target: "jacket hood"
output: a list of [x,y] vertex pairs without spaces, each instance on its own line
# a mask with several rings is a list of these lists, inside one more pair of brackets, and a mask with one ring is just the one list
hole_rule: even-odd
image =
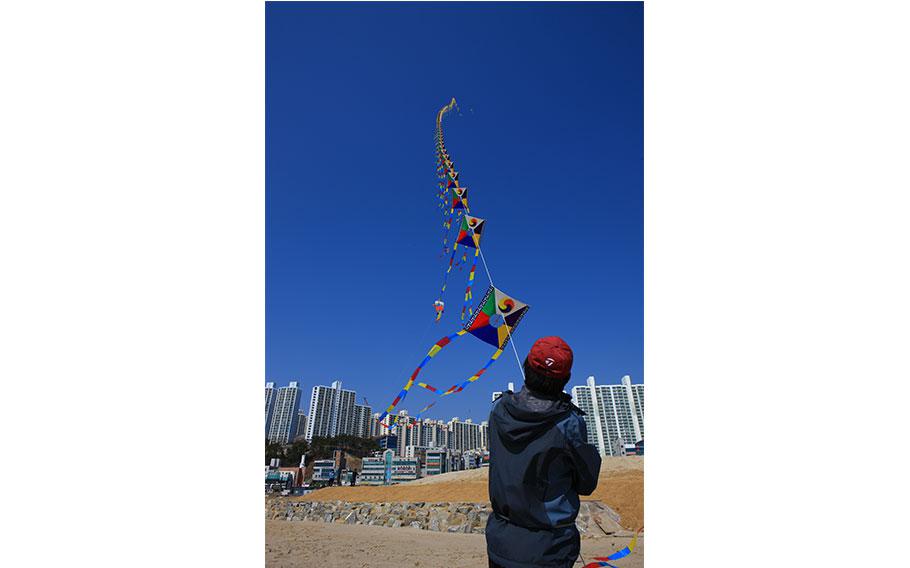
[[506,446],[524,445],[539,436],[573,411],[583,415],[584,413],[573,404],[569,395],[561,393],[557,396],[552,397],[533,392],[525,387],[517,393],[505,392],[494,410],[498,415],[501,427],[500,434]]

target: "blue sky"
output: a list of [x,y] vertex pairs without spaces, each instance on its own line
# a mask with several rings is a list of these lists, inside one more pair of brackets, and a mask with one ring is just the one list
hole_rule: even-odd
[[[387,406],[431,345],[439,338],[456,330],[467,271],[451,273],[446,315],[434,325],[433,307],[447,260],[441,258],[441,217],[436,207],[433,129],[437,110],[456,96],[461,114],[451,113],[444,123],[446,144],[469,194],[471,213],[488,220],[481,245],[497,287],[532,306],[514,336],[522,359],[536,337],[559,334],[574,348],[575,360],[570,388],[592,374],[602,383],[616,383],[624,373],[643,383],[643,173],[642,4],[633,3],[542,3],[400,4],[268,3],[266,9],[266,379],[283,386],[293,379],[301,382],[306,407],[310,387],[340,379],[379,411]],[[427,417],[487,419],[491,393],[522,377],[510,348],[484,376],[461,393],[441,400]],[[485,363],[494,349],[467,335],[443,350],[424,370],[420,379],[443,389],[465,379]],[[432,400],[431,393],[415,388],[401,406],[414,413]],[[479,266],[474,299],[479,301],[489,281]]]

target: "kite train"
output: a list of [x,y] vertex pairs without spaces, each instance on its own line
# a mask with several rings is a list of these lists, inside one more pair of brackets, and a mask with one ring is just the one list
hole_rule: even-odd
[[[454,163],[446,150],[442,128],[443,116],[453,108],[458,108],[454,97],[449,104],[440,109],[436,121],[436,141],[437,173],[440,178],[437,195],[443,215],[443,256],[449,253],[449,233],[452,226],[460,221],[460,229],[451,248],[451,254],[437,301],[436,323],[440,321],[444,310],[437,309],[447,287],[448,277],[456,261],[458,245],[475,249],[472,265],[470,269],[460,318],[464,322],[466,315],[472,315],[469,305],[472,298],[471,290],[475,274],[477,259],[480,253],[479,242],[484,220],[469,215],[468,197],[467,188],[460,186],[458,173],[454,168]],[[467,262],[467,251],[465,251],[461,261]]]
[[[468,262],[468,249],[474,249],[473,260],[469,271],[461,312],[461,321],[468,321],[456,332],[443,337],[433,344],[391,403],[379,417],[379,422],[391,414],[406,397],[415,384],[435,394],[436,398],[417,413],[417,420],[443,397],[458,393],[480,378],[500,356],[529,308],[527,304],[493,286],[492,282],[476,308],[472,307],[474,281],[478,257],[482,255],[480,245],[486,220],[470,214],[467,188],[460,185],[459,175],[445,146],[442,125],[444,115],[458,106],[454,98],[439,111],[436,118],[436,170],[439,178],[437,197],[443,218],[443,254],[449,256],[438,300],[434,301],[435,319],[437,323],[442,319],[445,309],[443,298],[453,267],[458,266],[459,246],[462,251],[461,262]],[[470,335],[496,348],[488,361],[470,377],[442,392],[427,383],[417,381],[420,371],[444,348],[463,335]],[[449,249],[450,230],[454,225],[457,229]],[[397,426],[398,416],[389,428]],[[484,264],[489,279],[489,272]]]

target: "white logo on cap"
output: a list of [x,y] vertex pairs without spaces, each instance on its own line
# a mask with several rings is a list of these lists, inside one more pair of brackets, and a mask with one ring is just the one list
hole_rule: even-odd
[[551,367],[555,361],[551,358],[550,359],[549,357],[545,359],[545,362],[548,367]]

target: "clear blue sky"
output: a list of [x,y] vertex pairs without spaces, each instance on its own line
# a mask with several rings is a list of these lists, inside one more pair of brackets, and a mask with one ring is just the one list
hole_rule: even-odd
[[[471,213],[487,219],[482,246],[496,286],[532,306],[514,336],[522,358],[538,336],[561,335],[574,348],[575,360],[570,388],[592,374],[602,383],[616,383],[624,373],[643,383],[643,102],[642,5],[637,3],[368,4],[268,3],[266,8],[266,379],[281,385],[300,380],[307,406],[311,387],[338,379],[368,399],[375,412],[385,408],[437,338],[457,330],[466,272],[454,272],[448,285],[446,318],[433,325],[433,306],[445,267],[441,252],[441,218],[437,209],[433,135],[436,111],[456,96],[462,116],[451,113],[444,123],[447,147],[470,194]],[[491,393],[522,377],[510,348],[484,376],[461,393],[441,400],[427,417],[487,419]],[[467,335],[443,350],[426,368],[420,378],[442,389],[463,380],[484,364],[494,349]],[[431,394],[416,387],[400,407],[414,413],[431,400]],[[489,281],[479,267],[474,293],[478,302]]]

